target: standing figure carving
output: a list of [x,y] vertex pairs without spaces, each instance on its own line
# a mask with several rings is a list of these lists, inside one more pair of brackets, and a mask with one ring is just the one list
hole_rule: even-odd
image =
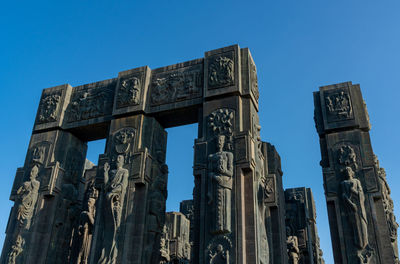
[[154,254],[161,251],[157,248],[160,244],[161,236],[163,230],[165,219],[165,203],[167,198],[166,185],[166,181],[168,173],[168,166],[165,164],[161,164],[161,175],[156,178],[152,185],[151,191],[149,197],[149,210],[147,224],[147,240],[144,257],[145,259],[143,263],[158,263],[158,259],[160,254]]
[[297,236],[293,236],[291,235],[287,237],[287,248],[289,260],[289,264],[298,264],[299,260],[299,254],[300,252],[298,244],[298,240]]
[[95,205],[98,194],[98,191],[91,185],[89,192],[89,197],[87,201],[87,206],[86,210],[82,211],[80,217],[80,221],[78,229],[78,233],[80,237],[79,242],[79,251],[78,258],[76,264],[87,264],[90,251],[91,247],[92,234],[95,217]]
[[104,234],[103,246],[100,259],[99,258],[98,264],[113,264],[117,263],[118,248],[117,237],[120,230],[120,226],[124,202],[128,181],[129,173],[127,169],[123,168],[124,162],[124,155],[117,155],[116,169],[110,171],[110,165],[105,162],[104,169],[104,205],[105,209]]
[[40,182],[36,178],[40,169],[36,165],[31,169],[30,176],[30,180],[23,183],[21,187],[17,191],[18,196],[19,194],[20,203],[18,207],[17,215],[17,219],[22,227],[29,229],[31,224],[31,220],[37,200],[38,196],[38,191],[40,186]]
[[12,245],[10,253],[8,255],[8,264],[15,264],[16,262],[17,257],[22,253],[25,242],[21,235],[18,235],[16,241],[14,245]]
[[358,258],[361,263],[366,263],[368,262],[363,262],[366,257],[362,255],[368,244],[368,222],[366,214],[364,202],[365,202],[365,198],[363,190],[361,183],[358,179],[354,178],[354,170],[350,167],[345,167],[343,172],[345,179],[341,183],[342,193],[342,197],[344,202],[346,215],[349,223],[349,227],[353,232],[354,244],[358,251]]
[[[258,215],[259,231],[260,241],[259,239],[260,247],[260,263],[265,264],[269,263],[269,248],[267,235],[266,224],[265,222],[266,218],[266,213],[267,203],[269,198],[273,192],[270,185],[269,185],[265,176],[263,175],[259,181],[258,188]],[[262,169],[262,173],[264,173],[263,171]]]
[[209,155],[208,159],[209,161],[209,177],[208,202],[212,207],[214,221],[211,221],[215,224],[211,228],[211,233],[231,233],[231,195],[232,187],[233,165],[233,153],[224,150],[225,140],[225,135],[219,135],[217,138],[217,152]]

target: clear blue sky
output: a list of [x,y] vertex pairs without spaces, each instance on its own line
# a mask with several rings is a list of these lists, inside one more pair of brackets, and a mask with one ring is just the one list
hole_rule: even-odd
[[[399,104],[400,94],[400,1],[351,1],[347,0],[281,1],[108,1],[3,1],[0,10],[0,87],[3,95],[0,99],[1,123],[0,138],[2,149],[0,153],[0,173],[2,180],[0,187],[0,246],[4,238],[4,232],[12,203],[8,199],[16,169],[23,164],[42,88],[68,83],[73,86],[115,77],[121,71],[146,65],[155,68],[202,57],[205,51],[234,44],[250,48],[257,66],[260,91],[260,114],[262,139],[275,145],[282,158],[285,187],[311,186],[316,199],[319,233],[326,263],[333,263],[323,188],[318,138],[313,121],[313,93],[319,86],[346,81],[360,84],[368,107],[372,125],[371,137],[374,149],[387,173],[397,216],[400,220],[400,176]],[[170,171],[168,209],[177,211],[179,200],[191,198],[193,182],[192,176],[193,140],[196,136],[196,125],[169,129],[168,160]],[[95,162],[103,147],[101,143],[90,143],[88,158]]]

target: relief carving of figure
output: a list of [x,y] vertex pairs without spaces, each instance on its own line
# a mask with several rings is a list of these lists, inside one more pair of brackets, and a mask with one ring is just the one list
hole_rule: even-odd
[[217,57],[217,58],[212,60],[209,66],[208,83],[210,88],[218,87],[221,86],[232,85],[234,82],[234,63],[232,59],[227,57],[221,56]]
[[300,252],[298,244],[298,240],[297,236],[293,236],[291,235],[287,237],[287,249],[289,260],[289,264],[298,264]]
[[57,120],[57,107],[61,97],[59,94],[53,94],[45,96],[42,100],[41,100],[38,119],[39,123],[43,123],[55,121]]
[[326,97],[326,101],[327,109],[329,113],[338,117],[339,119],[348,118],[352,115],[352,111],[351,102],[349,94],[348,94],[343,91],[339,92],[341,93],[331,95]]
[[211,253],[210,256],[210,264],[229,264],[229,259],[230,255],[229,254],[229,250],[224,250],[224,249],[223,245],[219,244],[220,245],[217,245],[215,252]]
[[257,195],[258,201],[258,219],[259,227],[260,241],[259,239],[260,247],[260,258],[261,264],[269,264],[269,247],[265,220],[266,218],[266,213],[267,203],[273,191],[271,185],[269,185],[265,176],[261,176],[258,185],[258,191]]
[[95,206],[96,200],[98,196],[98,191],[91,185],[89,192],[89,197],[87,201],[87,206],[86,210],[82,211],[80,217],[78,230],[79,240],[79,251],[78,258],[76,264],[87,264],[90,251],[91,247],[92,234],[95,217]]
[[167,198],[166,185],[166,181],[168,173],[168,166],[164,163],[161,167],[161,175],[156,178],[152,185],[151,191],[149,195],[149,209],[147,221],[147,241],[145,249],[144,258],[145,259],[143,263],[157,263],[159,256],[152,253],[157,251],[157,246],[160,241],[161,235],[163,228],[165,220],[165,203]]
[[169,239],[167,226],[164,225],[163,230],[163,232],[160,241],[160,251],[161,255],[160,264],[165,264],[169,263],[170,259],[169,243]]
[[14,245],[12,245],[10,253],[8,255],[8,260],[7,264],[15,264],[16,262],[17,257],[23,252],[23,249],[25,242],[21,235],[18,235],[16,241]]
[[104,234],[103,246],[101,256],[97,264],[115,264],[117,260],[118,250],[118,246],[117,235],[119,231],[122,216],[122,212],[128,181],[129,173],[127,169],[123,168],[124,162],[124,155],[117,155],[116,169],[110,171],[110,165],[105,162],[104,169],[104,186],[105,194],[104,192],[105,209]]
[[363,256],[360,256],[366,248],[368,244],[368,222],[365,209],[365,198],[363,190],[361,183],[358,179],[354,178],[354,172],[351,167],[347,167],[343,170],[343,174],[345,178],[341,183],[342,197],[349,225],[349,227],[353,232],[354,245],[359,251],[358,255],[360,262],[363,261]]
[[120,108],[125,106],[134,105],[138,105],[140,102],[140,79],[136,77],[133,77],[122,81],[118,92],[117,99],[117,107]]
[[40,182],[36,178],[40,169],[36,165],[31,169],[30,176],[30,180],[23,183],[21,187],[16,191],[19,196],[20,203],[18,207],[17,215],[17,219],[21,225],[27,229],[29,229],[31,224],[31,220],[35,207],[38,197],[38,191],[40,186]]
[[212,205],[212,209],[214,221],[213,220],[214,226],[211,227],[211,233],[231,233],[231,195],[232,187],[233,165],[233,153],[224,150],[225,140],[225,135],[219,135],[217,138],[217,152],[209,155],[208,159],[209,161],[209,176],[208,183],[209,181],[208,196],[208,204]]

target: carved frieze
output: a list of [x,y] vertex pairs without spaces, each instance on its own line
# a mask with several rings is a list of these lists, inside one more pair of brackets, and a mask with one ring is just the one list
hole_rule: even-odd
[[57,114],[58,114],[59,105],[61,100],[61,91],[60,91],[49,94],[44,94],[40,102],[38,114],[38,118],[37,123],[39,124],[51,122],[56,121],[58,118]]
[[341,90],[336,90],[332,92],[327,91],[324,95],[325,95],[325,101],[327,116],[327,122],[335,122],[344,120],[353,119],[354,117],[353,109],[351,100],[350,95],[348,89],[339,89]]
[[81,87],[75,87],[72,94],[70,103],[67,110],[67,119],[68,123],[95,118],[111,114],[112,110],[112,104],[114,92],[115,81],[108,81],[108,84],[106,83],[103,85],[100,84],[96,86],[92,85],[94,87],[89,87],[89,85],[79,86]]
[[119,108],[130,106],[138,105],[140,104],[140,100],[142,87],[142,81],[140,77],[141,76],[132,76],[132,77],[125,79],[121,80],[119,88],[117,94],[116,107]]
[[220,55],[216,55],[209,58],[208,69],[208,89],[213,89],[221,87],[234,85],[235,81],[234,56],[233,52],[225,53]]
[[151,106],[155,106],[187,100],[197,98],[202,95],[203,81],[202,83],[203,74],[202,67],[202,63],[197,65],[183,68],[172,71],[162,72],[158,73],[154,73],[152,77],[151,92],[150,101],[151,99]]

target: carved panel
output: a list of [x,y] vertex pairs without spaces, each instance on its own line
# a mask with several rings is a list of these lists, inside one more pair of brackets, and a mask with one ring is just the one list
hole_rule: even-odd
[[48,94],[44,94],[41,99],[38,112],[37,123],[40,124],[56,121],[57,121],[58,117],[58,111],[61,99],[61,91],[57,91],[59,92],[55,92]]
[[201,97],[203,85],[202,81],[203,75],[202,64],[197,64],[199,65],[190,66],[171,71],[156,73],[154,73],[152,77],[151,90],[151,94],[150,98],[151,102],[151,106],[155,106],[160,105],[182,101],[191,99]]
[[67,122],[73,122],[95,118],[111,114],[112,112],[112,108],[115,85],[115,80],[111,80],[95,84],[79,86],[74,88],[71,98],[70,103],[67,110]]
[[14,245],[11,246],[11,249],[7,257],[8,264],[16,264],[17,262],[17,257],[23,252],[24,244],[25,246],[25,241],[21,235],[18,235],[14,244]]
[[275,202],[275,196],[276,196],[275,192],[276,188],[275,177],[261,177],[262,184],[264,188],[264,192],[265,202],[267,203],[271,203]]
[[234,262],[234,256],[232,250],[232,243],[229,237],[224,235],[221,235],[214,237],[209,243],[207,247],[207,253],[206,260],[207,258],[207,263],[212,264],[229,264]]
[[232,52],[216,55],[209,57],[208,72],[208,89],[213,89],[221,87],[230,86],[235,84],[234,53]]
[[250,87],[256,101],[258,101],[259,97],[259,89],[258,85],[257,70],[255,65],[251,60],[250,62],[250,83],[251,87]]
[[132,76],[126,79],[122,79],[119,86],[117,94],[116,106],[117,108],[121,108],[129,106],[139,105],[140,103],[141,92],[143,89],[143,79],[139,75],[137,76]]
[[327,117],[327,122],[329,123],[346,120],[353,119],[354,117],[353,109],[350,94],[347,88],[340,88],[342,89],[337,89],[333,91],[328,91],[324,92]]

